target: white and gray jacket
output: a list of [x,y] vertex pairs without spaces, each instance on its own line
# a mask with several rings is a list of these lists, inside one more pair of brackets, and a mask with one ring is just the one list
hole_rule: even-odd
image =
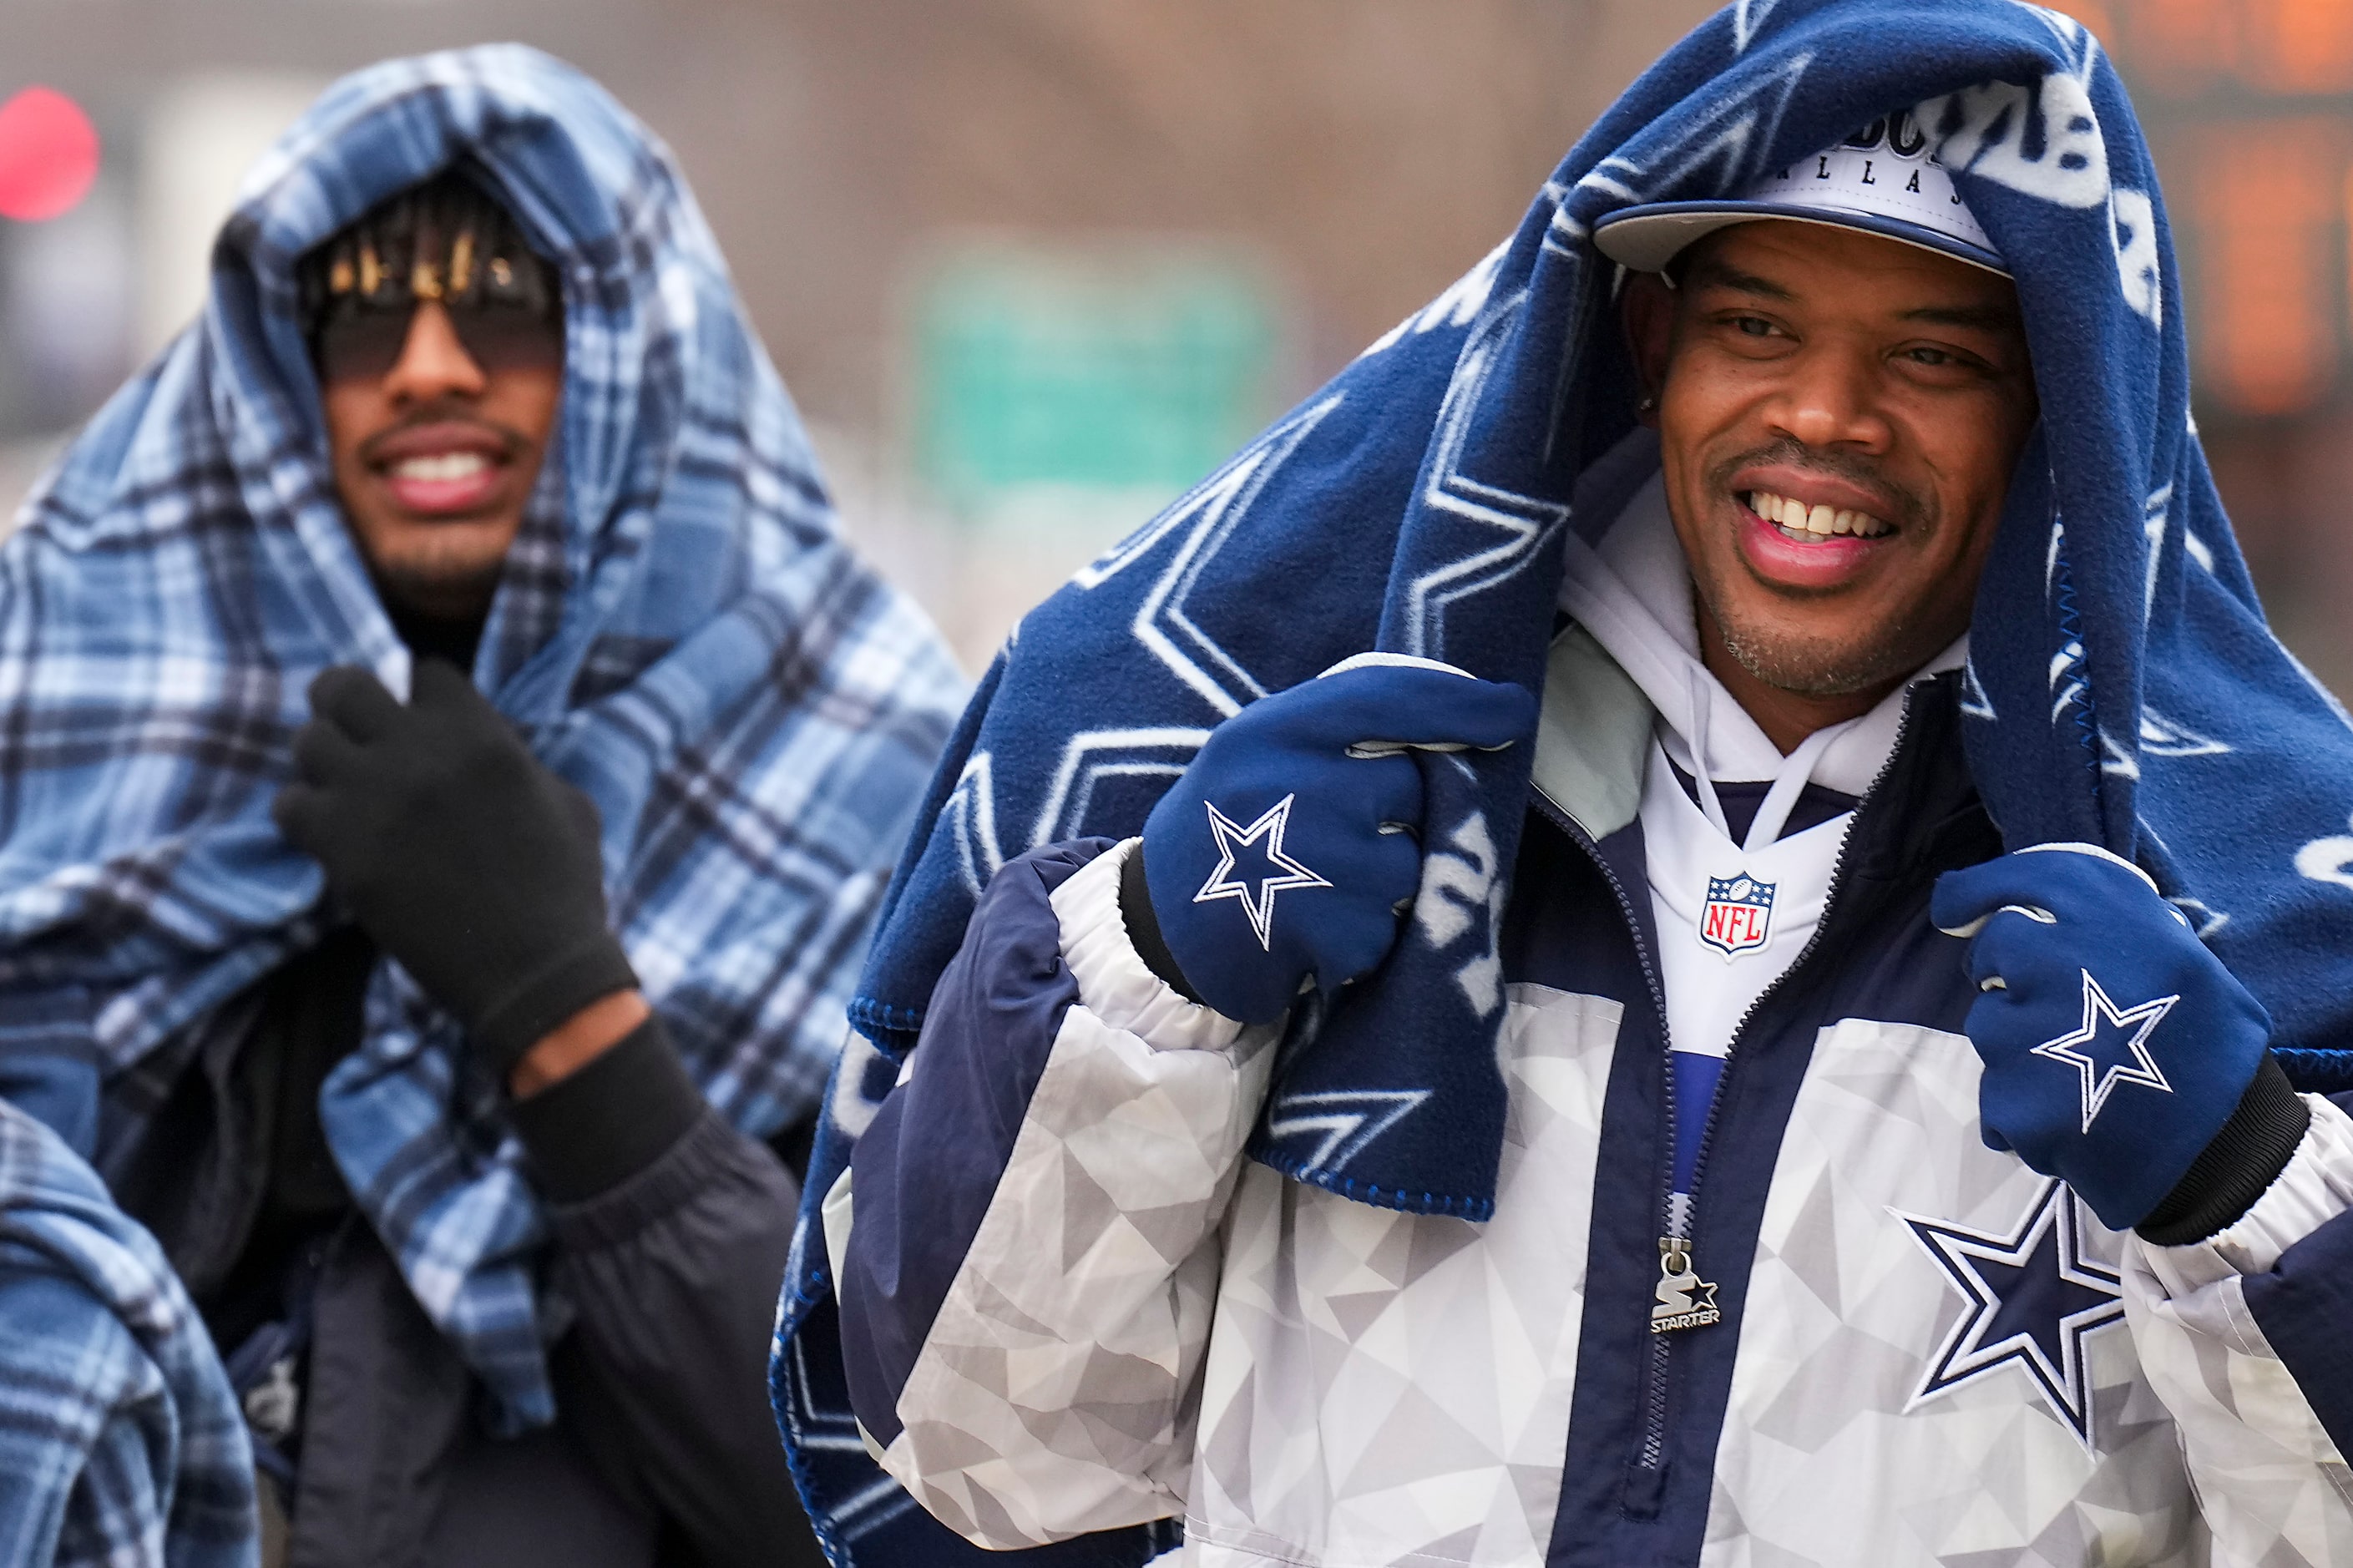
[[1638,812],[1657,715],[1636,684],[1580,629],[1556,644],[1526,835],[1502,947],[1511,1008],[1499,1049],[1511,1107],[1494,1217],[1485,1223],[1385,1211],[1286,1178],[1245,1158],[1278,1040],[1186,1001],[1141,960],[1119,911],[1124,843],[1058,845],[1008,864],[989,886],[913,1053],[824,1207],[849,1394],[863,1440],[926,1510],[970,1542],[1004,1552],[1181,1517],[1181,1562],[1208,1568],[1475,1564],[2262,1564],[2353,1563],[2353,1117],[2316,1095],[2305,1141],[2270,1191],[2219,1237],[2177,1247],[2105,1230],[2065,1188],[1982,1143],[1960,948],[1926,920],[1935,876],[2000,852],[1960,757],[1954,674],[1915,684],[1891,760],[1856,811],[1813,940],[1742,1026],[1725,1065],[1688,1215],[1695,1321],[1661,1332],[1661,1184],[1673,1145],[1664,1016]]

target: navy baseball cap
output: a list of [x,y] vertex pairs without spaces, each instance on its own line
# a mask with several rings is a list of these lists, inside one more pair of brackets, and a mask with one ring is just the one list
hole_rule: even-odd
[[1907,111],[1874,121],[1830,149],[1773,174],[1736,199],[1656,203],[1627,207],[1599,220],[1592,239],[1603,255],[1635,271],[1662,272],[1685,247],[1708,234],[1736,224],[1774,219],[1844,226],[1927,248],[2009,277],[2010,268],[1978,223]]

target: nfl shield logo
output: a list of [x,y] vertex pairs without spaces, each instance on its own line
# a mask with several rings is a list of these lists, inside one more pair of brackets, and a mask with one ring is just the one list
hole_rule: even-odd
[[1769,938],[1770,917],[1777,884],[1761,882],[1745,874],[1729,879],[1711,878],[1699,927],[1700,939],[1729,958],[1746,951],[1762,947]]

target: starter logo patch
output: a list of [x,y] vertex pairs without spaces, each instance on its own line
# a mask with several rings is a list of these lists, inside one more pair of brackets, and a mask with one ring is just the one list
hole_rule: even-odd
[[1764,882],[1744,874],[1729,879],[1711,878],[1698,928],[1701,942],[1732,958],[1744,952],[1763,947],[1769,941],[1771,915],[1778,884]]

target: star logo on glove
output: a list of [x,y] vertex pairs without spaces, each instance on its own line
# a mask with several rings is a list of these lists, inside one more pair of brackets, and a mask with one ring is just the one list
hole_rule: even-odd
[[[2081,1076],[2083,1131],[2088,1132],[2114,1089],[2120,1084],[2137,1084],[2170,1093],[2170,1085],[2147,1049],[2148,1037],[2179,999],[2179,994],[2157,998],[2120,1010],[2087,970],[2083,970],[2083,1019],[2078,1028],[2032,1047],[2032,1054],[2073,1066]],[[2129,1029],[2119,1045],[2115,1035]]]
[[[1275,893],[1286,889],[1330,887],[1332,883],[1283,852],[1283,836],[1295,795],[1286,795],[1245,829],[1205,801],[1210,827],[1220,854],[1219,863],[1193,900],[1198,904],[1230,898],[1240,900],[1262,949],[1271,950],[1271,933]],[[1252,851],[1268,869],[1262,874],[1233,876],[1240,852]]]

